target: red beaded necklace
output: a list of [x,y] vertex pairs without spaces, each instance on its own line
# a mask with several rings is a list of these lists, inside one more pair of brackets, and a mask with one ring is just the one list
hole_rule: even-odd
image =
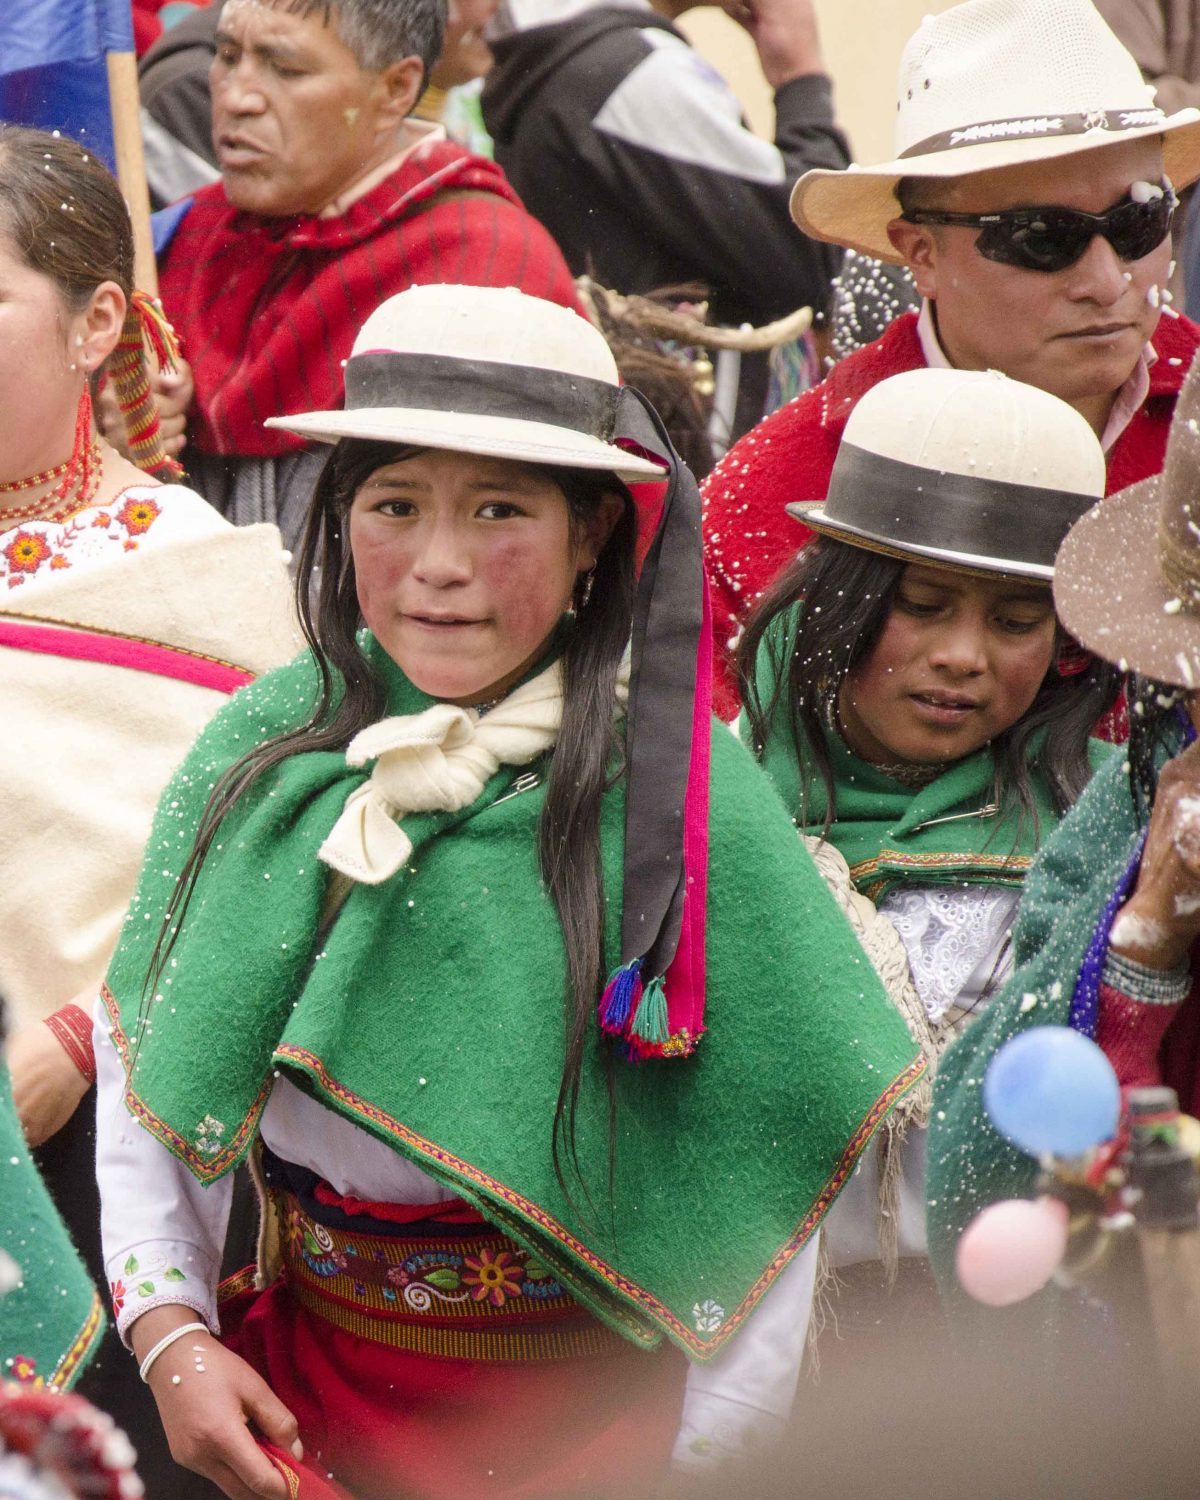
[[104,457],[98,439],[92,437],[92,406],[89,386],[85,383],[78,410],[72,454],[66,462],[44,471],[15,481],[0,482],[0,496],[17,493],[51,483],[54,487],[36,500],[20,507],[0,507],[0,526],[13,522],[36,519],[57,523],[63,521],[90,502],[98,492]]

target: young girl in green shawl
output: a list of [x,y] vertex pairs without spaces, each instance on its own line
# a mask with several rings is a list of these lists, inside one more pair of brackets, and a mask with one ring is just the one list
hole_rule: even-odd
[[[707,711],[708,639],[697,494],[650,407],[618,381],[603,337],[573,313],[514,291],[431,285],[387,301],[362,329],[346,372],[347,410],[285,418],[288,429],[337,444],[317,490],[297,574],[310,651],[239,695],[198,743],[163,797],[139,889],[101,999],[99,1158],[106,1256],[118,1322],[155,1394],[174,1453],[236,1497],[556,1495],[648,1488],[666,1464],[702,1465],[780,1427],[791,1403],[814,1269],[813,1233],[881,1121],[923,1071],[913,1045],[759,768]],[[258,1283],[217,1312],[215,1289],[233,1168],[252,1149],[270,1203]],[[634,542],[640,511],[648,547],[635,583]],[[635,501],[624,482],[663,477],[669,480]]]
[[[992,373],[924,370],[892,377],[869,392],[851,416],[824,504],[794,507],[821,538],[803,550],[761,604],[740,647],[745,733],[848,908],[859,913],[866,943],[932,1067],[953,1036],[982,1010],[1010,967],[1009,934],[1026,872],[1040,843],[1082,789],[1102,748],[1088,734],[1116,693],[1109,668],[1077,651],[1056,622],[1049,586],[1054,552],[1069,524],[1104,490],[1104,455],[1085,421],[1054,397]],[[880,1305],[899,1268],[914,1306],[932,1307],[924,1225],[926,1088],[870,1155],[827,1222],[826,1244],[849,1289],[838,1310],[873,1327],[882,1315],[905,1317],[906,1298]]]

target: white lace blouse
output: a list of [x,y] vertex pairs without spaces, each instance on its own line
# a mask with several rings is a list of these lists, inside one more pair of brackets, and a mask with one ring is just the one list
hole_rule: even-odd
[[[1019,890],[977,885],[910,886],[894,889],[878,906],[897,930],[907,953],[911,975],[930,1020],[964,1027],[977,1017],[1012,969],[1009,937],[1020,895]],[[871,1145],[825,1222],[826,1244],[835,1267],[871,1261],[879,1256],[878,1214],[880,1161],[878,1137]],[[915,1126],[908,1130],[902,1148],[902,1173],[897,1204],[899,1256],[926,1256],[925,1220],[926,1130]]]

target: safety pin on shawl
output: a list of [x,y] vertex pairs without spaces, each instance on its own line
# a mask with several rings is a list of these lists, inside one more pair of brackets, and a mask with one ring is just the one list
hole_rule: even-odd
[[915,833],[931,826],[948,822],[967,819],[985,818],[997,815],[1000,809],[998,803],[989,803],[978,809],[973,811],[941,816],[936,818],[927,820],[915,826],[910,832]]

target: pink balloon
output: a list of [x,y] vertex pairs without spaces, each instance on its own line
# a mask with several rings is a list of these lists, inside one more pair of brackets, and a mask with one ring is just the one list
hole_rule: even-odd
[[961,1237],[956,1251],[956,1267],[960,1285],[973,1299],[990,1306],[1006,1306],[1023,1300],[1043,1288],[1061,1263],[1067,1245],[1069,1217],[1066,1205],[1052,1197],[1043,1196],[1035,1200],[1007,1200],[990,1205],[973,1220]]

